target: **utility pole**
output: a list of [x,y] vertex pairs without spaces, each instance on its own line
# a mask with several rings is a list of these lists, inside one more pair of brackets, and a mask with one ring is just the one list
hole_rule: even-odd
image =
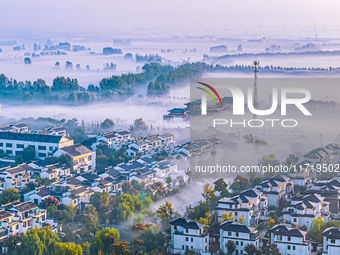
[[[255,57],[255,61],[253,61],[254,67],[254,92],[253,101],[253,105],[255,109],[258,109],[258,95],[257,78],[258,78],[257,74],[259,70],[258,71],[258,67],[260,63],[260,61],[257,61],[256,56]],[[257,119],[257,115],[253,114],[253,119]]]

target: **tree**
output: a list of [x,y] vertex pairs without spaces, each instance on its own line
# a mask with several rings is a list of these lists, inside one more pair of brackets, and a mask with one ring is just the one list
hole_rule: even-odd
[[213,183],[215,185],[214,190],[217,191],[221,192],[226,189],[227,189],[228,185],[223,179],[224,178],[221,178],[219,179]]
[[95,237],[90,248],[91,254],[96,254],[100,251],[105,255],[110,255],[111,245],[114,243],[119,241],[120,237],[119,231],[117,229],[113,228],[103,228],[103,229],[97,232],[96,231]]
[[171,203],[167,201],[165,201],[165,204],[160,206],[158,210],[156,212],[157,216],[162,220],[168,222],[172,219],[175,213],[174,209],[173,208]]
[[90,201],[97,210],[99,214],[103,214],[109,211],[110,210],[109,205],[109,194],[106,192],[101,192],[103,193],[97,192],[91,195],[90,200]]
[[58,236],[54,233],[52,231],[49,227],[43,227],[45,228],[38,229],[36,228],[26,232],[27,233],[23,235],[21,239],[21,243],[19,251],[19,254],[24,255],[54,255],[55,253],[55,243],[59,240]]
[[271,244],[269,245],[263,249],[263,253],[266,255],[279,255],[282,254],[278,251],[280,250],[278,249],[276,244]]
[[127,245],[127,243],[125,240],[121,242],[119,241],[112,244],[111,249],[112,255],[122,255],[129,254],[130,252]]
[[9,237],[5,239],[4,244],[7,248],[7,254],[10,255],[16,255],[18,252],[19,246],[16,244],[20,241],[21,237],[19,235],[13,234],[15,235],[10,235]]
[[73,222],[74,219],[77,211],[77,206],[72,204],[68,205],[64,205],[64,207],[63,214],[68,222]]
[[20,199],[20,195],[19,191],[14,188],[8,188],[10,189],[5,189],[0,195],[0,204],[2,205],[19,200]]
[[286,160],[285,163],[286,166],[291,167],[293,166],[298,162],[299,158],[299,157],[293,154],[289,154],[289,155]]
[[35,159],[35,149],[31,146],[26,146],[28,147],[24,148],[22,154],[21,153],[23,160],[23,162],[28,163],[29,163],[33,160]]
[[44,205],[46,208],[50,206],[51,205],[59,206],[59,200],[56,198],[51,196],[47,198],[44,200]]
[[259,253],[258,249],[252,244],[250,243],[245,246],[244,250],[247,254],[248,255],[255,255]]
[[246,216],[243,215],[239,216],[239,220],[237,221],[241,224],[245,224],[245,217]]
[[322,232],[326,229],[326,225],[322,218],[321,217],[319,218],[314,218],[311,224],[310,228],[308,232],[309,236],[315,241],[320,242],[318,243],[323,243],[323,237]]
[[249,180],[247,178],[240,175],[237,175],[234,180],[234,181],[231,186],[231,189],[236,190],[244,190],[248,188],[250,184],[249,185]]
[[233,219],[233,215],[230,211],[229,213],[226,213],[222,214],[222,222],[227,221],[232,221]]
[[165,241],[163,233],[159,232],[158,233],[154,233],[151,229],[146,229],[148,230],[142,231],[139,236],[139,237],[144,243],[146,252],[150,252],[157,249],[158,251],[159,247],[165,246],[164,245]]
[[82,243],[81,244],[82,250],[84,255],[88,255],[90,254],[89,251],[90,247],[90,243],[87,241]]
[[28,101],[32,99],[32,95],[28,92],[25,92],[23,98],[24,101]]
[[227,254],[230,255],[232,255],[234,252],[236,248],[236,246],[234,242],[230,240],[229,240],[226,245],[227,250]]
[[37,186],[38,185],[34,182],[29,182],[29,184],[28,182],[24,188],[22,188],[21,193],[23,194],[30,191],[34,190]]
[[24,60],[24,63],[27,64],[31,64],[32,62],[30,58],[28,57],[27,56]]
[[101,128],[104,129],[108,129],[113,128],[115,124],[114,123],[112,119],[107,118],[107,119],[104,120],[101,124]]
[[215,199],[216,201],[216,197],[214,193],[215,193],[215,190],[212,189],[209,184],[205,184],[207,185],[204,185],[202,195],[205,200],[207,204],[211,204]]
[[77,245],[73,243],[60,243],[60,242],[55,244],[55,255],[81,255],[83,254],[81,245]]

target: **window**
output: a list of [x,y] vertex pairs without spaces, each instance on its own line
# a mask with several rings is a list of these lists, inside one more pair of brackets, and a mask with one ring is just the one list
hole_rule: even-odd
[[239,254],[237,249],[236,251],[236,255],[238,255]]
[[291,241],[291,237],[288,237],[288,241]]
[[297,222],[297,219],[295,218],[292,220],[295,222]]
[[241,241],[241,246],[243,246],[243,241]]
[[235,212],[235,216],[238,216],[238,214],[239,213]]
[[41,157],[46,158],[46,154],[44,153],[38,153],[38,157]]
[[237,233],[236,231],[236,237],[240,236],[239,235],[238,231]]
[[10,155],[11,153],[12,155],[12,151],[10,150],[6,150],[6,154]]
[[291,246],[289,244],[287,248],[289,250],[291,250]]
[[239,245],[239,241],[236,241],[236,245]]
[[34,199],[34,204],[38,205],[38,199]]
[[92,169],[92,165],[89,165],[88,168],[88,170],[91,170]]
[[177,226],[174,226],[174,229],[177,230]]
[[295,246],[293,246],[293,250],[295,250]]
[[22,148],[23,150],[24,146],[23,144],[17,144],[16,147],[18,148]]
[[193,246],[191,246],[191,249],[193,249]]
[[50,146],[49,149],[49,151],[53,151],[53,147]]
[[186,237],[186,241],[189,241],[189,239],[190,238]]
[[6,143],[6,147],[12,147],[12,144],[10,143]]
[[90,161],[92,159],[91,154],[89,157],[88,155],[88,160]]
[[182,245],[182,250],[184,250],[184,245]]
[[16,230],[19,229],[19,225],[16,225]]
[[46,146],[38,146],[38,150],[46,150]]
[[191,238],[191,242],[193,242],[193,238]]
[[228,236],[232,236],[232,232],[228,232]]
[[3,143],[0,143],[0,147],[3,147]]
[[331,243],[335,244],[335,239],[331,239]]

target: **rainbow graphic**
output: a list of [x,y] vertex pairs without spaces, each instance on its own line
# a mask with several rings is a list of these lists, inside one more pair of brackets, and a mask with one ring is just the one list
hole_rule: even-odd
[[[216,90],[211,86],[207,84],[200,82],[196,82],[202,85],[207,87],[208,88],[212,91],[214,92],[214,93],[217,97],[218,98],[221,105],[222,107],[222,102],[220,97]],[[197,88],[206,92],[213,100],[215,104],[216,107],[217,105],[217,103],[212,93],[206,89],[199,87],[197,87]]]

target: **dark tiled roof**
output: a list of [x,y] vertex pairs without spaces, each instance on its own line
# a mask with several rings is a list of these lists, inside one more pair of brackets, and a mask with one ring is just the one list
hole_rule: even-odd
[[305,236],[306,232],[301,230],[286,226],[287,225],[282,225],[277,225],[270,229],[270,231],[276,235],[281,235],[290,236],[301,237]]
[[51,190],[45,187],[41,187],[43,188],[40,188],[38,192],[35,193],[42,197],[50,195],[52,192]]
[[26,202],[25,202],[14,205],[14,209],[15,208],[18,210],[22,212],[24,212],[34,209],[38,208],[38,206],[37,206],[33,203],[30,201]]
[[93,151],[84,146],[80,144],[76,144],[74,145],[61,148],[64,151],[74,157],[79,156],[86,154],[92,153]]
[[23,133],[3,132],[0,132],[0,139],[12,140],[29,141],[36,142],[55,143],[59,143],[62,138],[62,136],[46,135],[35,134]]
[[321,233],[328,238],[340,239],[340,229],[333,227],[329,227],[331,228],[328,228]]
[[181,226],[185,225],[188,221],[187,219],[183,218],[177,218],[177,219],[170,222],[169,224],[172,225]]
[[6,219],[7,218],[11,216],[12,216],[12,214],[4,210],[0,210],[0,220]]
[[12,168],[8,168],[5,170],[11,174],[16,174],[22,172],[29,171],[33,169],[32,167],[26,164],[22,164]]
[[255,228],[247,226],[243,224],[237,223],[239,222],[230,221],[226,221],[220,225],[220,228],[225,231],[239,232],[246,233],[254,232]]
[[97,180],[95,179],[100,179],[100,177],[98,175],[89,173],[87,173],[80,175],[80,176],[90,181]]

